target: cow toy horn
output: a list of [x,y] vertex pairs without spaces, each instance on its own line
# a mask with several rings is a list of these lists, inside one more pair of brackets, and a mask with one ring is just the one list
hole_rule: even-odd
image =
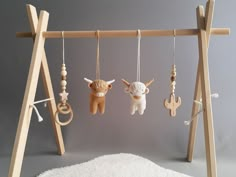
[[154,79],[151,80],[146,83],[145,84],[146,87],[150,86],[154,81]]
[[93,83],[93,81],[89,79],[85,78],[83,79],[90,84],[91,83]]
[[122,81],[128,88],[130,85],[130,83],[124,79],[122,79]]
[[108,85],[113,83],[114,81],[115,83],[115,79],[114,79],[110,81],[107,81],[107,83]]

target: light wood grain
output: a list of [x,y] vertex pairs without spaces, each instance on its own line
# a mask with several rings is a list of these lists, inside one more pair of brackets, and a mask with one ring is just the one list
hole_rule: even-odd
[[[100,31],[98,35],[102,38],[121,37],[137,37],[137,30],[113,30],[109,31]],[[64,31],[64,38],[96,38],[96,31]],[[149,37],[168,36],[172,36],[174,35],[173,31],[174,31],[174,29],[172,30],[141,30],[141,36],[144,37]],[[177,29],[176,32],[176,36],[189,36],[198,35],[199,31],[198,29]],[[230,29],[228,28],[211,28],[210,32],[212,36],[213,35],[229,35],[230,33]],[[48,32],[43,32],[44,37],[47,38],[62,38],[62,34],[61,36],[62,31],[46,31]],[[32,32],[17,32],[15,37],[32,37]]]
[[[215,150],[214,129],[213,124],[213,115],[212,110],[211,95],[210,82],[209,75],[208,54],[208,50],[207,35],[206,31],[202,29],[199,35],[198,34],[199,54],[199,58],[201,61],[200,69],[201,73],[201,86],[202,94],[203,114],[204,131],[205,145],[206,152],[207,168],[207,176],[210,177],[217,177],[216,153]],[[199,18],[204,18],[199,15],[202,13],[198,13]],[[198,10],[201,11],[200,7]]]
[[207,35],[207,46],[209,46],[210,37],[211,35],[211,31],[213,19],[214,9],[214,5],[215,1],[208,1],[206,5],[205,20],[205,28]]
[[[194,116],[196,115],[199,110],[199,105],[193,102],[191,118],[194,120],[192,120],[190,127],[189,136],[188,150],[187,155],[187,159],[190,163],[193,159],[193,155],[196,139],[197,130],[198,118],[197,118],[193,119],[193,117]],[[194,100],[200,101],[201,95],[201,73],[201,61],[199,58],[198,65],[196,79],[194,95],[193,101]],[[199,6],[196,11],[197,13],[197,24],[199,29],[204,29],[205,27],[204,8],[203,6]]]
[[[49,102],[49,110],[54,133],[57,145],[58,150],[58,154],[62,155],[63,153],[64,155],[65,150],[63,138],[60,125],[56,124],[54,117],[54,115],[57,109],[56,106],[55,99]],[[49,69],[46,56],[45,49],[43,49],[42,63],[41,66],[41,74],[43,82],[44,88],[46,95],[46,97],[51,98],[55,98],[52,85]],[[37,12],[35,7],[29,4],[26,5],[28,17],[32,34],[36,34],[36,31],[38,23],[38,19]]]
[[15,140],[12,156],[9,172],[8,177],[18,177],[20,176],[23,159],[28,133],[29,128],[31,119],[32,109],[30,106],[34,102],[40,69],[42,58],[42,51],[44,47],[45,38],[43,37],[42,32],[42,31],[46,31],[48,23],[49,14],[45,11],[41,11],[39,19],[39,23],[37,29],[37,34],[35,40],[31,61],[28,77],[22,107],[19,121],[16,135]]

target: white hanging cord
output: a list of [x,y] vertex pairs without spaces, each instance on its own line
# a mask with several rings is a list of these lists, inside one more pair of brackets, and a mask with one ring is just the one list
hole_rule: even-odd
[[174,41],[173,52],[173,63],[175,66],[175,53],[176,41],[175,43],[176,35],[176,29],[174,29],[174,38],[173,43]]
[[35,114],[36,113],[38,118],[38,122],[42,122],[43,120],[42,116],[40,115],[38,110],[36,106],[35,105],[31,105],[31,107],[35,110]]
[[212,96],[210,97],[215,98],[219,98],[219,94],[217,93],[215,93],[210,95]]
[[64,31],[62,31],[62,39],[63,49],[62,53],[63,51],[62,56],[63,54],[63,64],[65,64],[65,54],[64,41]]
[[96,79],[99,80],[100,78],[100,54],[99,41],[100,37],[99,34],[99,30],[97,30],[96,34],[97,32],[97,51],[96,66]]
[[[202,104],[202,98],[200,98],[200,101],[196,100],[194,100],[195,103],[200,105],[199,110],[196,114],[191,117],[193,118],[188,121],[184,121],[185,126],[186,125],[190,125],[191,122],[198,118],[198,116],[202,111],[203,113]],[[214,93],[210,95],[212,96],[210,97],[215,98],[219,98],[219,94],[218,93]]]
[[196,100],[194,100],[195,103],[200,105],[199,110],[196,114],[191,117],[193,118],[188,121],[184,121],[184,124],[187,125],[185,126],[190,125],[190,123],[196,119],[198,119],[198,115],[203,111],[202,106],[202,102],[200,102]]
[[37,101],[33,103],[34,105],[40,103],[50,101],[55,99],[53,98],[47,98],[49,99],[45,99]]
[[38,110],[36,106],[34,105],[36,104],[44,102],[45,103],[48,101],[55,99],[53,98],[50,98],[41,100],[35,102],[31,105],[29,106],[32,107],[34,109],[36,114],[38,118],[38,122],[42,122],[43,120],[43,119]]
[[140,82],[140,64],[141,66],[140,57],[140,48],[141,36],[141,32],[139,28],[137,32],[138,32],[138,42],[137,57],[137,81]]

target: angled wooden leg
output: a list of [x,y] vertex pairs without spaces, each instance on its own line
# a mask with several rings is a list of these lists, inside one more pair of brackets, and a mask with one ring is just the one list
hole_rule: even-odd
[[201,29],[200,36],[200,40],[199,42],[202,47],[201,48],[201,53],[202,53],[200,57],[202,61],[202,72],[201,77],[202,93],[203,113],[204,130],[205,140],[206,153],[207,161],[207,167],[208,177],[217,177],[216,161],[215,144],[214,136],[213,117],[211,99],[210,83],[209,76],[209,72],[208,61],[207,52],[208,54],[207,47],[206,32],[202,30]]
[[[199,104],[197,104],[193,102],[192,111],[192,119],[193,119],[190,126],[189,138],[188,149],[187,155],[187,159],[190,163],[193,159],[193,155],[194,149],[196,138],[197,126],[198,122],[198,118],[193,117],[195,116],[199,116],[195,114],[197,114],[199,110]],[[201,64],[199,59],[198,66],[196,80],[195,88],[194,99],[195,100],[200,101],[201,95],[201,76],[200,71],[201,67],[200,64]]]
[[[192,115],[191,117],[195,116],[199,110],[199,105],[195,103],[194,104],[194,100],[200,101],[201,95],[201,68],[202,62],[199,57],[197,72],[195,87],[194,97],[192,109]],[[193,155],[196,138],[196,134],[198,121],[198,118],[195,118],[191,123],[189,135],[189,139],[187,157],[187,159],[190,163],[193,159]],[[198,29],[204,29],[205,27],[204,9],[203,6],[199,6],[197,9],[197,23]]]
[[[49,103],[49,108],[50,114],[55,136],[58,149],[58,153],[61,155],[64,154],[65,151],[63,138],[61,130],[61,126],[56,123],[54,117],[54,115],[56,111],[56,105],[55,100],[51,100]],[[43,81],[45,93],[48,98],[54,98],[54,94],[48,65],[46,56],[45,49],[43,49],[42,63],[41,66],[41,73]],[[27,5],[27,12],[30,24],[31,29],[33,36],[36,32],[37,27],[38,23],[38,19],[37,12],[35,7],[31,5]]]
[[34,45],[33,50],[30,67],[25,92],[19,121],[13,150],[10,167],[8,177],[18,177],[20,176],[23,159],[25,148],[26,142],[27,140],[29,127],[31,119],[32,109],[31,105],[33,104],[35,98],[36,90],[38,82],[39,75],[41,62],[42,62],[42,52],[44,48],[45,39],[43,36],[42,31],[46,31],[48,23],[49,14],[45,11],[41,11],[40,13],[39,22],[37,28],[37,32]]
[[[214,136],[213,119],[211,99],[210,82],[209,78],[208,55],[208,49],[210,36],[210,32],[212,23],[214,8],[214,1],[207,1],[206,12],[206,19],[204,13],[204,9],[201,5],[197,9],[197,15],[198,29],[200,29],[200,34],[198,35],[199,53],[199,57],[198,72],[196,82],[194,99],[199,100],[202,94],[203,111],[205,143],[207,163],[207,177],[217,177],[217,167],[216,162],[215,143]],[[192,122],[190,129],[190,132],[188,150],[188,161],[192,161],[193,157],[193,153],[195,141],[196,133],[197,119]],[[197,110],[196,106],[193,106],[192,115]]]
[[206,5],[205,20],[205,27],[207,35],[207,46],[209,46],[210,38],[211,29],[212,25],[214,10],[215,1],[213,0],[211,0],[207,2]]
[[[200,65],[201,67],[201,83],[202,93],[203,113],[204,133],[205,138],[205,142],[207,166],[207,176],[210,177],[217,177],[217,167],[216,162],[215,143],[214,136],[213,117],[211,99],[210,81],[209,76],[208,55],[208,49],[207,32],[201,28],[200,32],[198,36],[199,50],[199,57],[202,64]],[[204,8],[198,8],[197,11],[199,18],[204,18],[202,17],[201,16],[201,12]]]

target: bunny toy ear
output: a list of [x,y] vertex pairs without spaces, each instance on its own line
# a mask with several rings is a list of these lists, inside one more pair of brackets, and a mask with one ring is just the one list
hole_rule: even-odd
[[154,79],[151,80],[145,83],[145,86],[148,87],[154,82]]

